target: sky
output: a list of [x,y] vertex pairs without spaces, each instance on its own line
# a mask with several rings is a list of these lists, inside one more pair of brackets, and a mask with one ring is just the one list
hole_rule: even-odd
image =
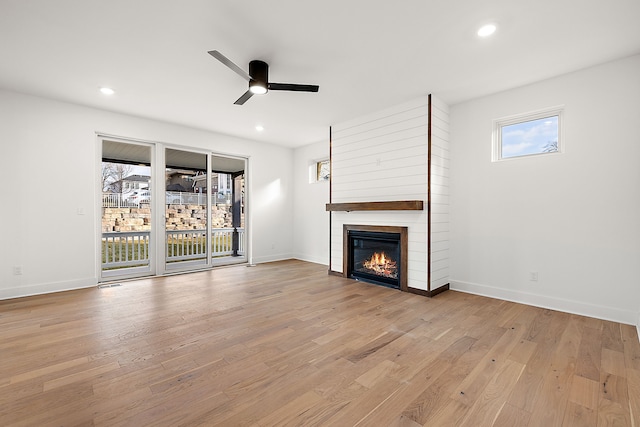
[[550,117],[508,125],[502,127],[502,158],[507,158],[542,153],[548,145],[550,143],[558,141],[558,115]]

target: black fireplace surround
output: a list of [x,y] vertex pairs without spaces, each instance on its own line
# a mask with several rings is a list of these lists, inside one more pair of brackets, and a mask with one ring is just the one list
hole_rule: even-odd
[[408,227],[400,226],[343,224],[343,277],[351,278],[405,291],[409,290],[407,285],[408,259]]
[[349,264],[349,277],[393,288],[400,289],[401,267],[400,233],[395,233],[360,231],[349,231]]

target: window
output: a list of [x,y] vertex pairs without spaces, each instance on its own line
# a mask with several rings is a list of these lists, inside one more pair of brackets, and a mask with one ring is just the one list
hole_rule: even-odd
[[328,159],[319,160],[315,159],[309,159],[307,165],[308,163],[308,170],[309,184],[321,182],[328,182],[330,177],[330,160]]
[[316,181],[325,181],[329,180],[330,174],[330,162],[328,159],[326,160],[316,162]]
[[561,132],[562,108],[555,108],[546,110],[499,119],[494,121],[493,140],[493,161],[528,156],[558,153],[562,151],[561,138]]

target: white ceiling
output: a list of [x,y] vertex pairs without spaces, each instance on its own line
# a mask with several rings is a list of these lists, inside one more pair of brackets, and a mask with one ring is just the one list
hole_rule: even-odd
[[[295,0],[0,0],[0,87],[12,90],[292,147],[328,139],[328,126],[429,93],[453,104],[640,52],[640,0],[468,0],[464,1],[424,0],[379,1],[365,0],[326,0],[314,2]],[[247,88],[247,82],[206,53],[216,49],[247,71],[251,59],[261,59],[270,64],[270,81],[320,85],[317,93],[272,92],[251,98],[243,107],[232,104]],[[499,30],[490,39],[479,39],[475,33],[481,23],[496,22]],[[117,93],[108,98],[98,92],[100,86],[113,87]],[[266,127],[262,133],[255,130],[257,123]]]

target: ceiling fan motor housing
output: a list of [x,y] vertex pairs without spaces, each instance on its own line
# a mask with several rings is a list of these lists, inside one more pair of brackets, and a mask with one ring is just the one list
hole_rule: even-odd
[[249,83],[249,89],[254,93],[266,93],[268,88],[268,63],[258,60],[252,60],[249,64],[249,74],[252,80]]

